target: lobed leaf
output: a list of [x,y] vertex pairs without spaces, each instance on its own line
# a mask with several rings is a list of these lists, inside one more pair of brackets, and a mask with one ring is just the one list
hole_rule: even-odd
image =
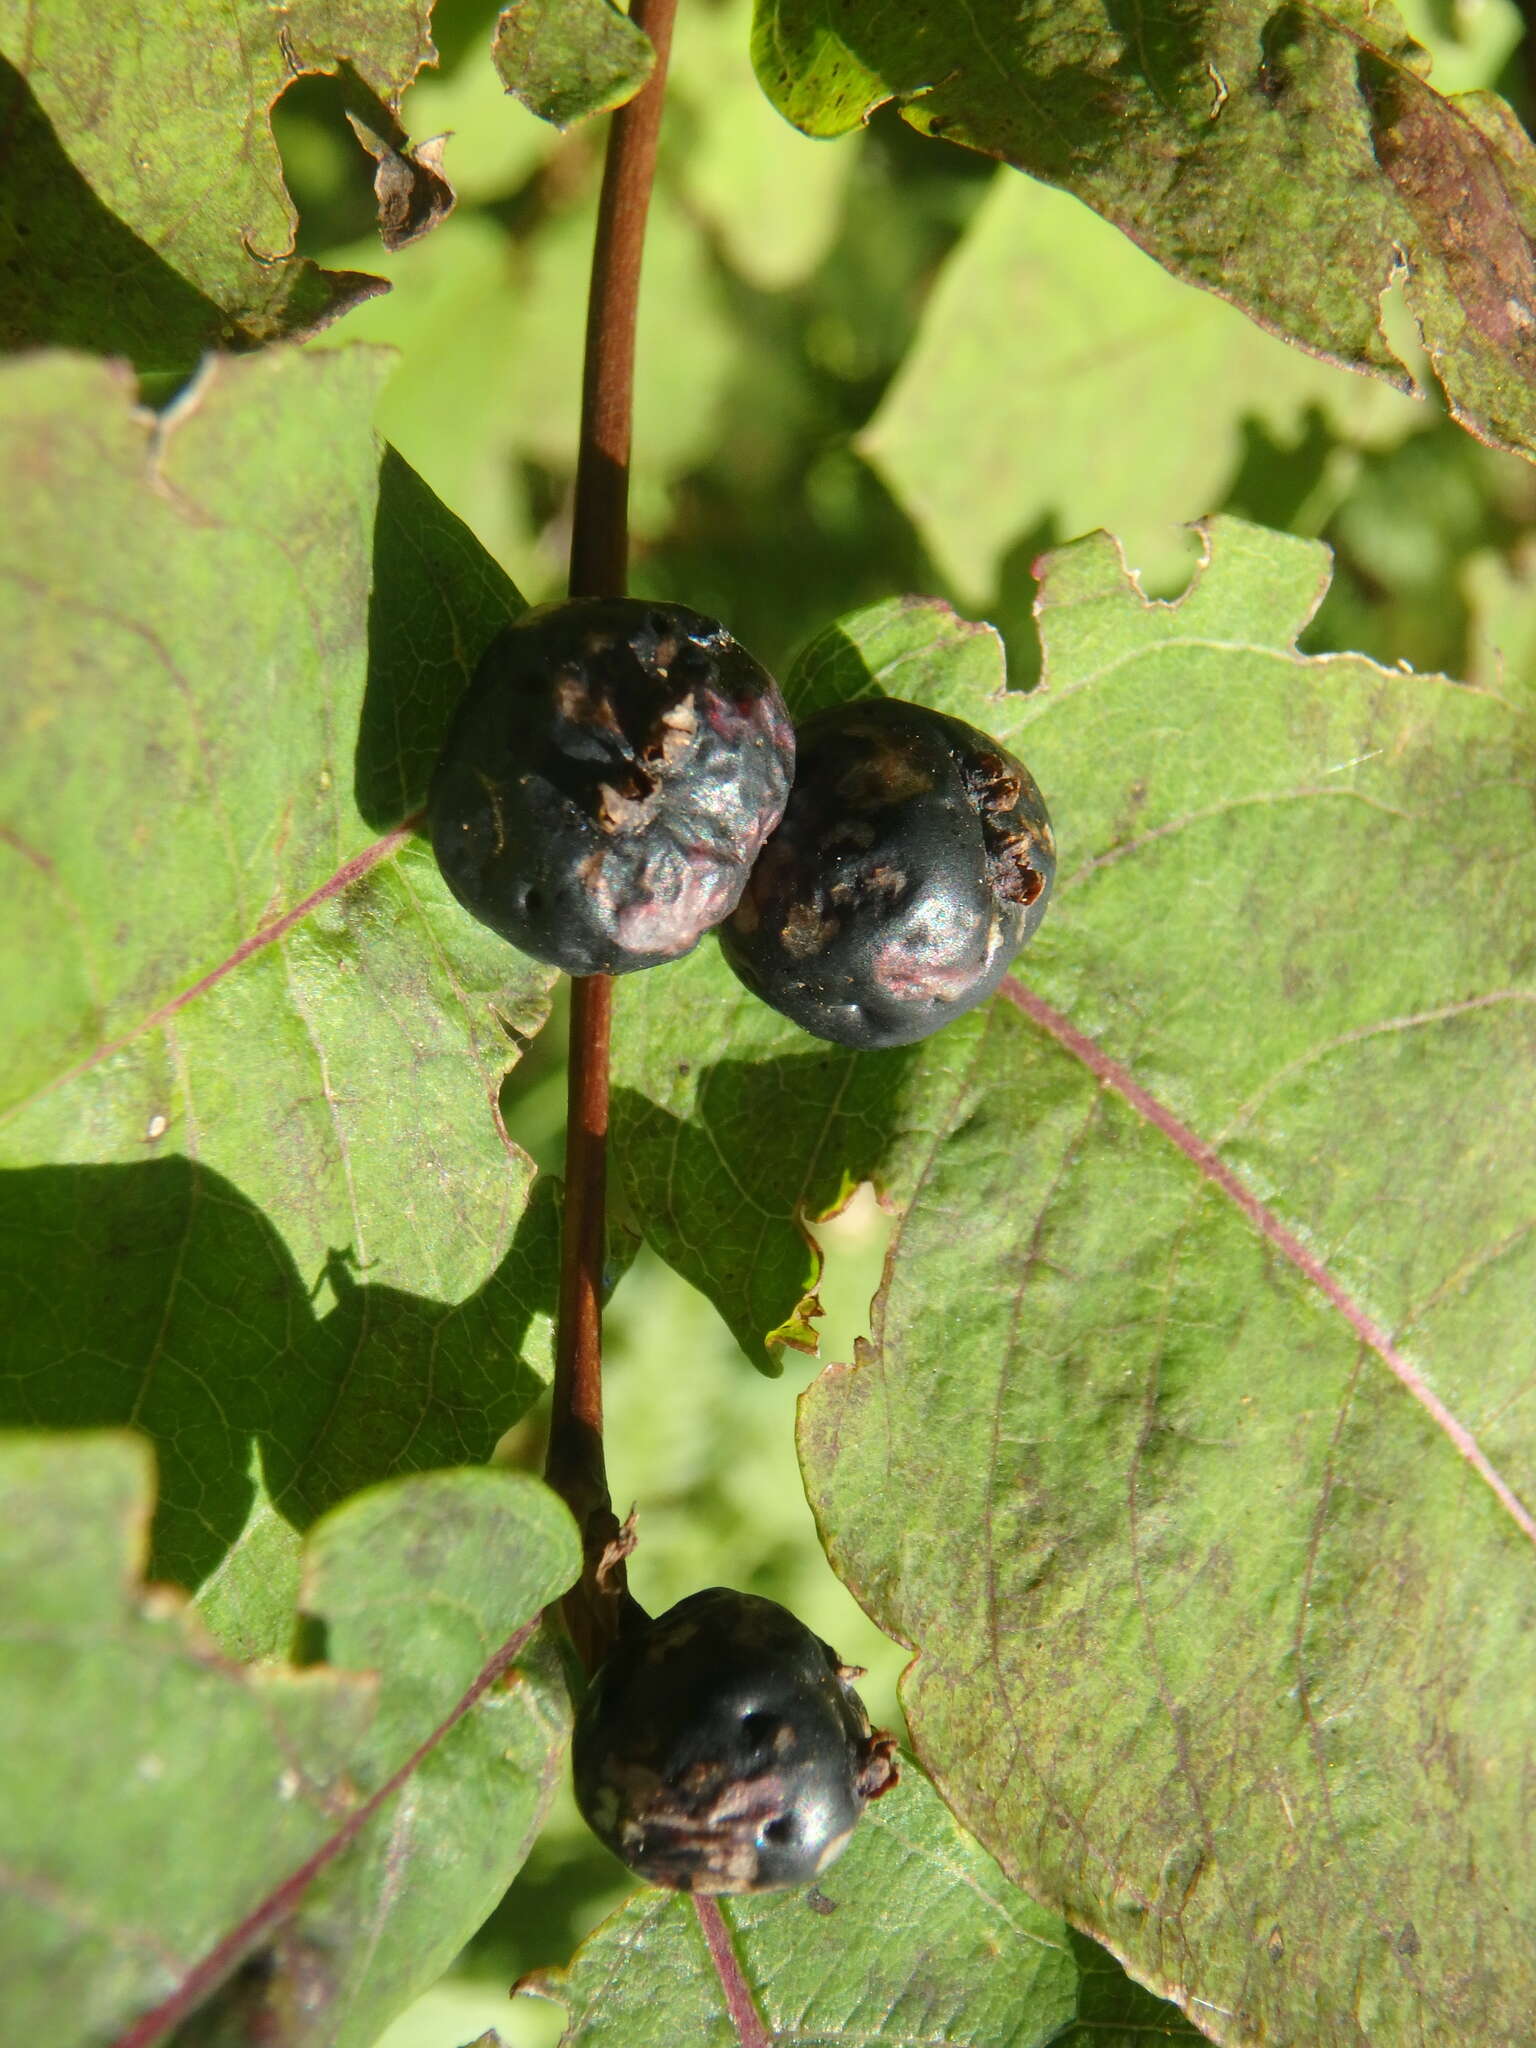
[[552,1199],[534,1200],[504,1261],[479,1292],[457,1307],[366,1281],[339,1258],[328,1268],[336,1305],[322,1315],[270,1223],[224,1179],[191,1160],[168,1158],[129,1164],[42,1167],[0,1175],[0,1289],[10,1309],[0,1341],[0,1423],[68,1429],[130,1424],[153,1439],[161,1476],[151,1555],[152,1574],[198,1591],[201,1615],[228,1653],[244,1657],[283,1653],[298,1592],[300,1533],[346,1495],[398,1472],[483,1461],[547,1383],[558,1225]]
[[231,1665],[218,1656],[177,1597],[139,1585],[152,1497],[151,1465],[141,1442],[121,1434],[8,1438],[0,1450],[0,1682],[8,1740],[0,1760],[0,1949],[9,2026],[35,2048],[76,2048],[110,2039],[147,2047],[190,2018],[183,2040],[218,2040],[226,2023],[293,2043],[366,2043],[469,1933],[520,1863],[542,1817],[567,1731],[563,1688],[546,1657],[527,1655],[536,1610],[568,1585],[580,1562],[569,1516],[537,1482],[507,1474],[458,1472],[406,1481],[350,1501],[314,1531],[306,1566],[305,1608],[327,1640],[333,1666]]
[[1423,54],[1382,11],[1310,4],[1200,4],[1130,22],[1108,8],[1075,0],[1022,10],[999,0],[959,8],[895,9],[866,0],[758,0],[753,49],[762,86],[785,116],[812,134],[841,134],[891,98],[919,130],[975,148],[1076,193],[1179,277],[1212,290],[1301,347],[1406,386],[1407,378],[1381,327],[1380,294],[1402,265],[1430,362],[1456,418],[1482,438],[1528,450],[1536,446],[1536,258],[1536,155],[1510,109],[1489,93],[1442,99],[1421,76]]
[[14,201],[0,239],[0,261],[13,271],[0,331],[5,344],[64,343],[126,353],[145,369],[188,369],[202,347],[256,345],[309,333],[388,285],[367,274],[327,271],[293,253],[297,223],[269,122],[272,106],[296,77],[340,71],[355,112],[391,147],[392,173],[380,196],[382,226],[443,200],[443,184],[430,157],[417,163],[395,118],[402,95],[422,66],[434,63],[429,0],[398,7],[373,0],[306,0],[276,12],[259,0],[234,0],[206,20],[183,11],[69,3],[40,10],[20,0],[0,5],[0,111],[9,132],[7,167]]
[[[778,1373],[782,1348],[815,1351],[819,1254],[804,1230],[783,1227],[831,1214],[859,1182],[881,1169],[891,1187],[908,1126],[923,1128],[930,1117],[919,1054],[904,1048],[861,1062],[804,1035],[752,997],[707,944],[661,977],[618,984],[613,1061],[617,1171],[631,1212],[670,1264],[715,1301],[750,1357],[765,1372]],[[937,600],[898,597],[825,628],[796,658],[781,685],[794,716],[871,693],[897,695],[964,718],[1015,744],[1024,700],[1006,696],[1003,644],[993,627],[968,622]],[[699,1061],[697,1017],[713,1019],[710,1037],[725,1056]]]
[[[917,1652],[903,1690],[917,1752],[957,1814],[1014,1875],[1222,2041],[1502,2038],[1536,2002],[1527,1889],[1536,1469],[1527,1419],[1536,1118],[1530,894],[1536,749],[1528,698],[1294,650],[1327,577],[1323,550],[1225,520],[1207,529],[1205,566],[1178,604],[1147,603],[1103,535],[1047,559],[1042,576],[1045,681],[1017,705],[1013,737],[1051,802],[1062,855],[1056,902],[1008,995],[903,1054],[844,1055],[765,1017],[708,958],[624,1010],[626,1176],[654,1238],[758,1345],[809,1277],[794,1227],[870,1176],[900,1213],[868,1348],[815,1383],[801,1411],[801,1460],[833,1562],[875,1619]],[[681,1073],[682,1023],[710,1009],[714,1051]],[[710,1173],[713,1228],[680,1189]]]

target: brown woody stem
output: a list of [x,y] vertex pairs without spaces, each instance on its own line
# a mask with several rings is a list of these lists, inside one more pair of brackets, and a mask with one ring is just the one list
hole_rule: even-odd
[[[627,1591],[620,1527],[609,1498],[602,1444],[601,1333],[612,980],[605,975],[572,981],[565,1180],[552,1413],[546,1476],[574,1513],[583,1538],[584,1574],[564,1602],[565,1619],[578,1653],[589,1673],[601,1662],[633,1603]],[[657,62],[645,89],[611,118],[596,233],[589,299],[569,586],[572,597],[623,595],[627,578],[627,519],[636,323],[642,256],[676,0],[634,0],[630,15],[652,40]]]

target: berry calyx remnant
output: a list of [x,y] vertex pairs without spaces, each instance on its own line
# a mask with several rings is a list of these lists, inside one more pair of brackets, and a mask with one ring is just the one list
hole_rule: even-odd
[[830,1647],[783,1607],[762,1597],[717,1587],[691,1595],[658,1618],[632,1627],[600,1667],[578,1712],[572,1744],[576,1800],[594,1833],[637,1874],[659,1886],[701,1893],[747,1893],[810,1882],[841,1852],[865,1806],[896,1783],[895,1739],[872,1728],[847,1671]]
[[682,606],[630,598],[583,598],[536,607],[503,629],[489,645],[451,722],[431,786],[429,805],[434,851],[449,886],[465,909],[522,950],[576,975],[626,972],[682,956],[735,906],[757,853],[782,813],[793,770],[794,736],[774,679],[717,622]]
[[1045,913],[1055,870],[1054,840],[1042,795],[1025,765],[988,735],[952,716],[898,700],[875,696],[815,713],[798,727],[794,786],[780,824],[767,843],[736,909],[720,930],[721,951],[751,991],[815,1036],[864,1050],[918,1041],[990,995]]

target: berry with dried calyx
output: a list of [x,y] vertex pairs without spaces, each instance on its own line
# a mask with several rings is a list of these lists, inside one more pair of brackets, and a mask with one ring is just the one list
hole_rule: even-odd
[[1042,796],[1027,768],[993,738],[952,716],[891,698],[870,698],[815,713],[798,728],[794,785],[783,818],[759,858],[741,900],[718,936],[728,964],[755,994],[816,1036],[859,1049],[899,1045],[923,1038],[990,995],[1045,913],[1055,869],[1054,841]]
[[717,622],[682,606],[625,598],[567,600],[530,610],[492,640],[452,720],[430,791],[431,834],[440,868],[461,905],[520,949],[575,974],[626,972],[681,956],[734,908],[758,852],[782,813],[793,769],[794,737],[774,679]]
[[597,1836],[636,1873],[656,1885],[702,1893],[743,1893],[776,1889],[811,1881],[840,1853],[865,1806],[897,1780],[893,1737],[873,1730],[847,1670],[825,1643],[784,1608],[764,1598],[717,1587],[694,1594],[657,1618],[632,1625],[595,1676],[577,1717],[573,1743],[573,1780],[580,1809]]

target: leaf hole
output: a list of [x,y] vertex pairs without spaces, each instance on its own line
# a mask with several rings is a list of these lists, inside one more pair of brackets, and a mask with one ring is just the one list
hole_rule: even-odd
[[365,239],[376,231],[377,210],[373,187],[374,167],[345,120],[348,109],[361,112],[358,81],[345,76],[345,67],[335,75],[306,75],[295,79],[284,91],[270,112],[272,133],[282,159],[283,178],[300,218],[294,250],[301,255],[317,255],[339,244]]

